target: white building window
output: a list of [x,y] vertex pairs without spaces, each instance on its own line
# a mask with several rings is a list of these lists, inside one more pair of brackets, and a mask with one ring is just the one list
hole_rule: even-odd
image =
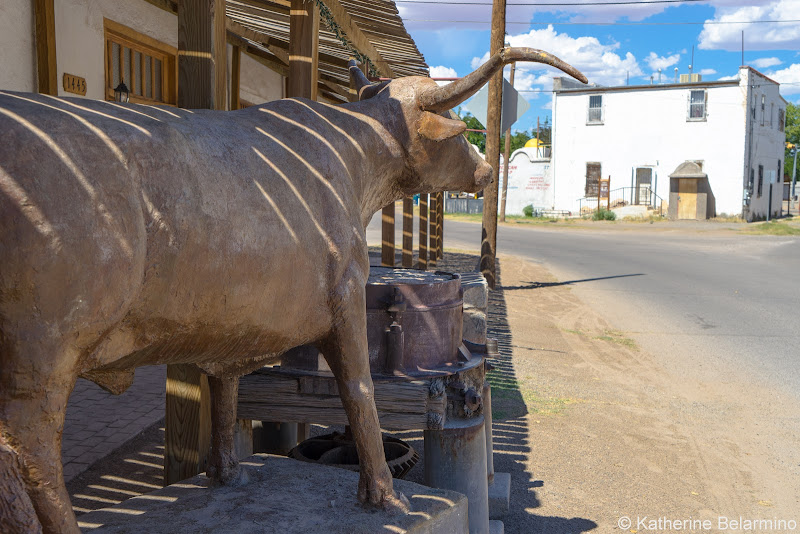
[[785,112],[783,108],[779,108],[778,113],[778,129],[780,132],[784,132],[785,114]]
[[603,118],[602,95],[589,95],[589,103],[587,119],[587,123],[598,124],[603,123]]
[[763,127],[765,124],[765,95],[761,95],[761,121],[760,125]]
[[774,110],[774,103],[771,103],[770,108],[770,116],[769,127],[772,128],[774,123],[773,124]]
[[701,121],[706,119],[706,90],[702,89],[703,90],[694,90],[690,91],[688,120]]

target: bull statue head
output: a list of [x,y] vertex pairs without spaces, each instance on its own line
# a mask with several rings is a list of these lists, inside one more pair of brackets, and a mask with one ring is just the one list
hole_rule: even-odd
[[587,78],[575,68],[547,52],[529,48],[503,48],[475,71],[448,85],[440,86],[430,78],[408,77],[372,84],[353,60],[348,67],[360,101],[368,100],[373,104],[380,99],[394,102],[395,106],[383,110],[382,120],[404,120],[405,127],[390,129],[395,132],[402,131],[408,139],[398,139],[406,153],[406,171],[396,185],[397,192],[402,196],[425,192],[441,191],[445,189],[478,192],[492,181],[492,169],[462,136],[466,129],[466,123],[456,119],[450,110],[470,98],[499,70],[509,63],[524,61],[542,63],[554,66],[586,84]]

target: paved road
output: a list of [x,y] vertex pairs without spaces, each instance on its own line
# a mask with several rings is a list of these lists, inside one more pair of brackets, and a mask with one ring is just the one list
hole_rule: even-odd
[[[704,231],[709,225],[633,225],[619,229],[544,228],[537,226],[501,226],[498,231],[498,253],[514,254],[545,265],[560,281],[571,285],[581,298],[603,314],[613,326],[629,335],[673,372],[710,380],[757,380],[765,385],[779,388],[800,400],[800,237],[789,237],[740,235],[726,230]],[[480,243],[480,225],[447,220],[445,227],[445,247],[478,250]],[[367,232],[370,244],[380,244],[379,228],[375,219]]]

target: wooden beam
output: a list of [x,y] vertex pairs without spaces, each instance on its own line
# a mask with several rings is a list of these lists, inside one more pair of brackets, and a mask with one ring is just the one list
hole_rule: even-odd
[[420,194],[419,199],[419,238],[418,243],[419,249],[418,268],[422,270],[427,270],[428,264],[428,219],[429,215],[428,202],[428,194]]
[[210,397],[207,377],[192,365],[174,365],[167,365],[165,432],[164,478],[167,485],[183,480],[206,470],[208,452],[211,441]]
[[244,26],[229,18],[226,18],[226,28],[228,32],[238,36],[261,44],[288,66],[289,64],[289,58],[288,43],[272,37],[264,33],[253,30]]
[[381,259],[381,266],[393,267],[395,262],[395,202],[393,202],[382,209],[382,236]]
[[392,78],[397,77],[389,64],[382,56],[365,33],[361,29],[338,0],[321,0],[329,10],[334,20],[338,25],[352,45],[361,53],[368,56],[379,72],[383,76]]
[[224,110],[227,103],[225,98],[226,84],[225,15],[225,0],[182,0],[178,7],[178,107],[190,109],[213,109]]
[[439,204],[440,208],[437,213],[438,217],[437,226],[437,258],[442,259],[443,257],[443,244],[444,222],[445,192],[438,193],[439,197]]
[[282,76],[287,77],[289,72],[288,64],[282,63],[279,58],[270,53],[251,45],[244,39],[228,31],[227,37],[227,41],[234,46],[239,46],[243,52],[255,60],[278,73]]
[[230,110],[234,111],[240,109],[240,92],[241,70],[241,47],[237,46],[232,46],[231,76],[230,105]]
[[405,268],[413,268],[413,197],[408,197],[403,199],[403,224],[402,251],[402,266]]
[[320,19],[319,10],[315,2],[309,2],[302,0],[292,0],[290,11],[289,66],[288,97],[302,97],[316,100],[318,88],[318,78],[319,25]]
[[57,96],[58,90],[55,27],[54,0],[35,0],[34,5],[36,41],[37,72],[39,93]]
[[320,81],[319,83],[323,85],[331,91],[343,97],[345,101],[349,101],[350,95],[349,90],[343,87],[337,83],[332,81],[324,76],[320,76]]
[[[225,6],[224,0],[182,0],[178,7],[178,107],[193,109],[225,109],[228,103],[225,98],[226,84],[226,69]],[[192,364],[167,365],[166,428],[164,469],[167,485],[205,470],[211,440],[210,395],[207,378]]]

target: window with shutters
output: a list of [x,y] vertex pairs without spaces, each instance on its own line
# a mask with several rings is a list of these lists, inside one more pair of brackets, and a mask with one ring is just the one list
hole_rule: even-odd
[[175,105],[177,101],[177,85],[176,66],[177,50],[172,47],[113,21],[104,18],[105,48],[105,95],[107,100],[114,100],[114,90],[121,81],[128,87],[130,102],[146,104],[164,104]]
[[599,182],[601,175],[601,164],[594,162],[586,164],[586,174],[585,197],[590,198],[597,198],[599,194]]
[[589,95],[589,104],[587,118],[587,123],[592,124],[603,124],[603,99],[602,95]]
[[688,116],[687,120],[692,121],[702,121],[706,119],[706,90],[694,90],[690,91]]

